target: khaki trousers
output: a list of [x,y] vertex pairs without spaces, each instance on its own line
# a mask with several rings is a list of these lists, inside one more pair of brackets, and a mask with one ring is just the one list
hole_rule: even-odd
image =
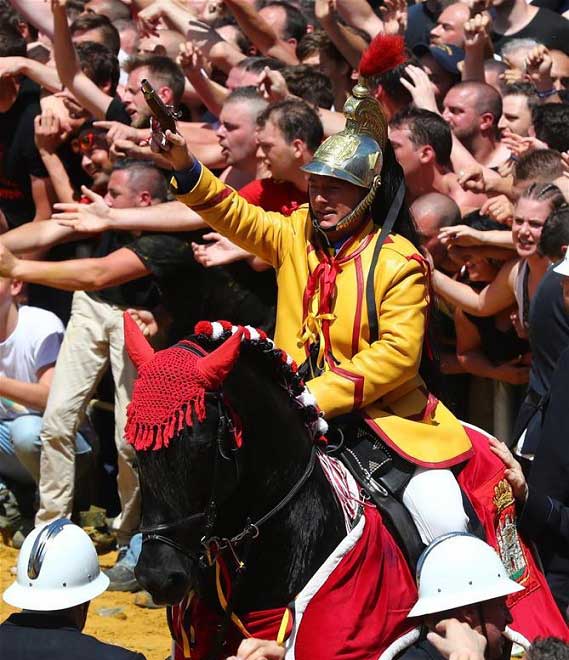
[[123,437],[126,420],[126,408],[129,402],[136,372],[124,348],[123,308],[95,300],[80,290],[74,294],[71,316],[56,364],[54,376],[49,395],[40,437],[42,445],[39,488],[40,507],[36,517],[37,524],[72,515],[75,468],[75,436],[84,416],[86,407],[109,362],[115,386],[115,442],[118,454],[118,490],[122,512],[115,522],[119,545],[125,545],[140,524],[140,497],[138,475],[134,468],[135,450],[125,442]]

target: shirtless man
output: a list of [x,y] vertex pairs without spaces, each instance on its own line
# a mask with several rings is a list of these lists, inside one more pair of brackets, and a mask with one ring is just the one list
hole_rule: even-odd
[[452,135],[448,125],[438,114],[425,110],[410,108],[396,114],[391,121],[389,136],[397,158],[403,169],[407,190],[407,200],[410,204],[423,195],[430,193],[439,193],[450,197],[459,207],[462,215],[481,207],[486,200],[486,196],[466,191],[459,185],[456,174],[452,170],[450,159],[452,144]]

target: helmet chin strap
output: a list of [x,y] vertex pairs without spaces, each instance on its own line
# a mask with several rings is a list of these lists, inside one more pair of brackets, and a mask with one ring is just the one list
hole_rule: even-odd
[[338,234],[338,237],[351,235],[360,224],[369,211],[381,182],[381,175],[376,175],[369,190],[361,201],[357,204],[355,208],[343,217],[335,226],[326,228],[322,227],[318,222],[313,213],[311,205],[309,211],[312,224],[314,229],[320,240],[325,247],[331,247],[331,235]]

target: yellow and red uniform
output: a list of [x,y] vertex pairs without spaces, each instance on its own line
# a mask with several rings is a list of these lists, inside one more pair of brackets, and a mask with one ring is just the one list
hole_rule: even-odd
[[415,463],[427,467],[447,467],[464,461],[471,455],[472,446],[460,423],[440,401],[435,406],[418,372],[421,357],[428,305],[428,283],[424,261],[410,242],[398,235],[390,235],[382,247],[374,274],[374,287],[379,326],[379,340],[371,342],[365,291],[372,258],[379,231],[370,220],[345,242],[335,255],[328,255],[311,241],[313,230],[306,204],[287,217],[249,204],[203,167],[198,181],[191,191],[177,198],[198,212],[206,222],[238,245],[272,264],[277,273],[278,297],[275,342],[300,364],[306,359],[309,346],[319,340],[325,372],[306,383],[328,419],[358,409],[377,434],[400,454]]

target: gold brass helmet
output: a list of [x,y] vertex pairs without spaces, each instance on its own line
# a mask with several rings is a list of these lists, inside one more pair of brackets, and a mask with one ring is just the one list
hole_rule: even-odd
[[[350,225],[355,226],[371,205],[381,180],[380,176],[383,164],[383,152],[387,138],[387,121],[380,104],[372,95],[362,76],[343,107],[347,125],[342,131],[326,139],[318,148],[314,154],[313,160],[302,168],[305,173],[333,177],[369,190],[369,192],[353,211],[343,218],[333,230],[345,229]],[[320,232],[326,230],[319,227]]]

